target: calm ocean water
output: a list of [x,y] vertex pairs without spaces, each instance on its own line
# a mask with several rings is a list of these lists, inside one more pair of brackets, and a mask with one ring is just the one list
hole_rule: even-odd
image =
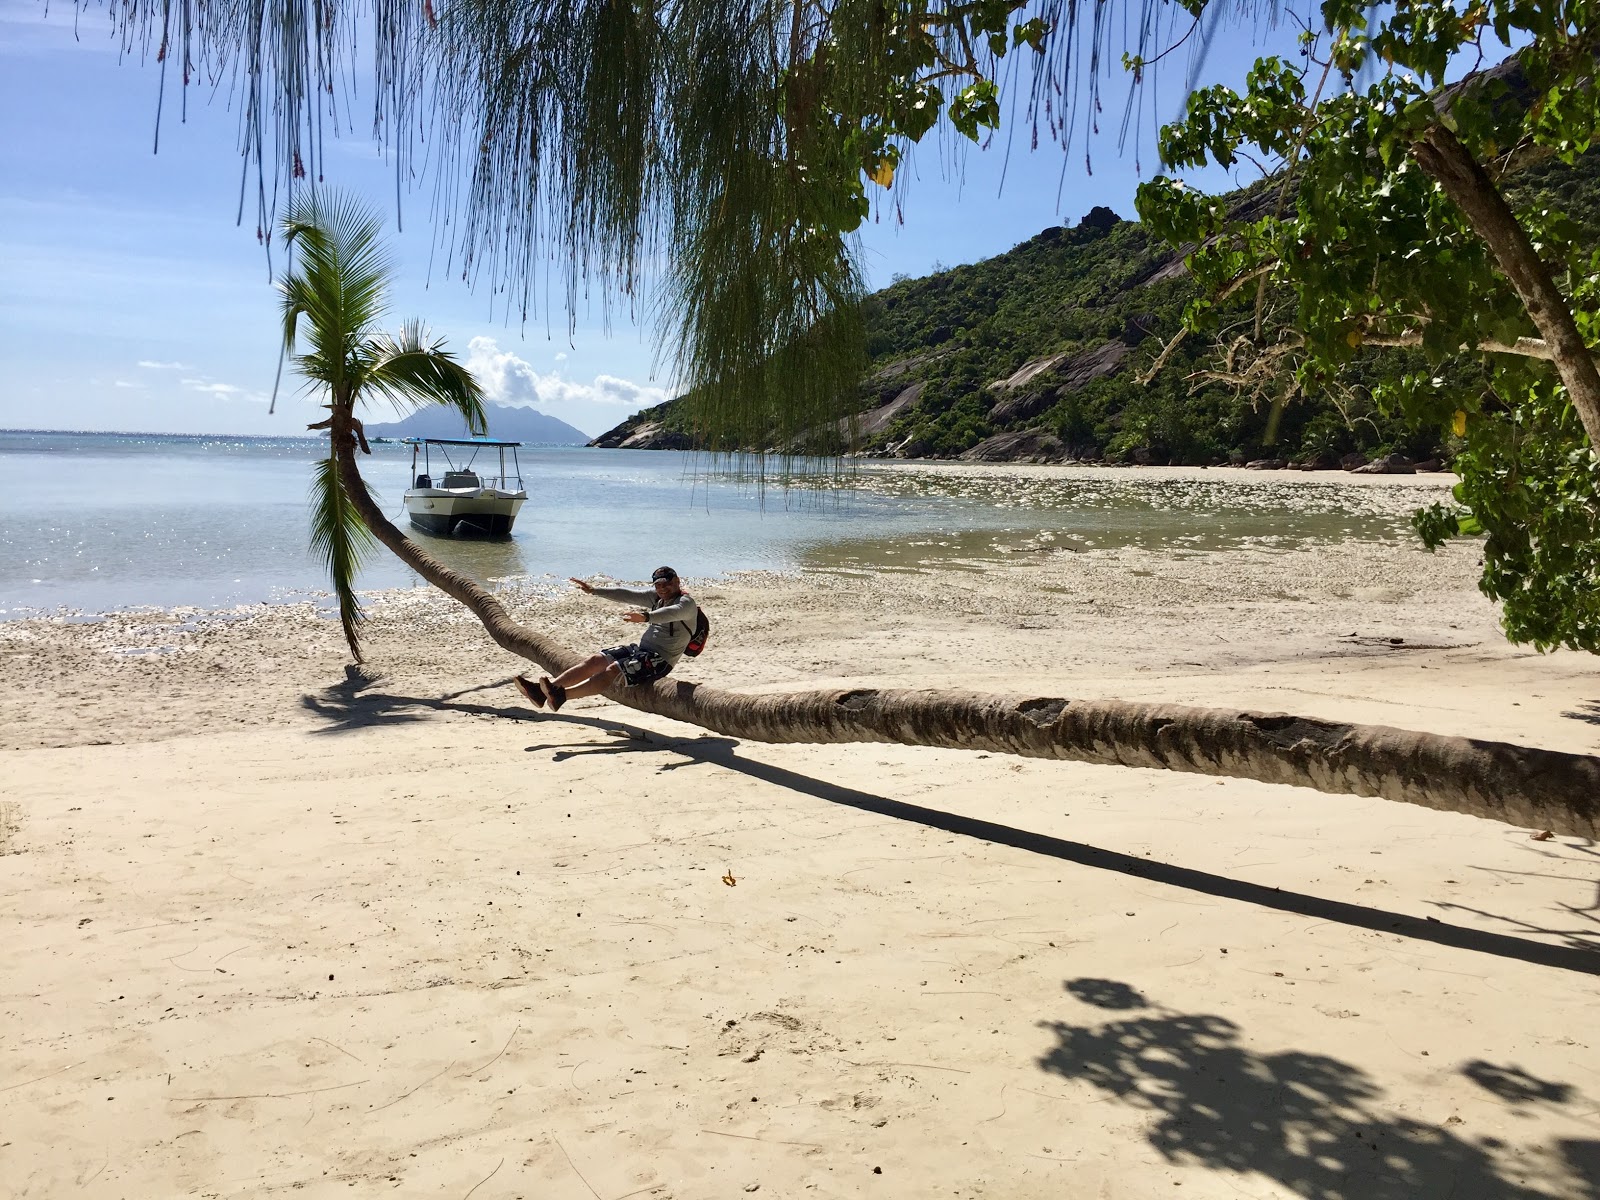
[[[378,444],[362,469],[382,505],[434,553],[486,582],[599,573],[637,580],[663,561],[701,579],[749,569],[894,570],[934,555],[971,570],[1041,534],[1086,545],[1165,544],[1202,551],[1242,544],[1394,535],[1421,497],[1330,484],[1213,484],[1166,480],[1135,472],[1092,470],[1067,478],[1029,480],[905,464],[866,464],[839,480],[824,474],[797,488],[759,487],[753,475],[669,452],[523,447],[518,453],[529,496],[511,539],[493,542],[433,538],[407,528],[399,505],[410,476],[410,447]],[[326,591],[325,571],[308,550],[307,492],[318,444],[310,439],[0,432],[0,471],[9,501],[0,512],[0,620],[63,610],[94,613],[141,606],[212,608],[303,599]],[[418,578],[380,547],[360,577],[364,590],[414,586]]]

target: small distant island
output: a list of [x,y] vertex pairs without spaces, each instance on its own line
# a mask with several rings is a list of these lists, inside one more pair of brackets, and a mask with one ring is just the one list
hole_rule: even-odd
[[[489,403],[484,406],[489,416],[488,437],[541,445],[585,445],[590,443],[590,435],[565,422],[530,408]],[[369,438],[397,438],[414,437],[454,438],[470,436],[459,414],[443,408],[431,408],[414,413],[400,422],[368,423],[364,429]]]

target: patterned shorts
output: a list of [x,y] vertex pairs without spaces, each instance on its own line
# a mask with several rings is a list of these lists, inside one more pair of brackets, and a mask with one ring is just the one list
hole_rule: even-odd
[[671,665],[661,656],[655,652],[642,650],[636,643],[603,649],[601,653],[621,665],[625,687],[630,687],[653,682],[667,675],[672,670]]

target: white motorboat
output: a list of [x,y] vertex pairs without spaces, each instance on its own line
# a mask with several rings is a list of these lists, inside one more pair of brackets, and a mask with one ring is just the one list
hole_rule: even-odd
[[[483,438],[470,439],[405,438],[404,443],[413,446],[412,476],[414,483],[404,494],[404,506],[412,525],[428,533],[448,535],[508,536],[526,497],[515,450],[522,443]],[[484,450],[497,451],[498,474],[474,468]],[[431,454],[440,453],[446,467],[436,481],[431,465]],[[511,472],[507,471],[506,451],[511,451]]]

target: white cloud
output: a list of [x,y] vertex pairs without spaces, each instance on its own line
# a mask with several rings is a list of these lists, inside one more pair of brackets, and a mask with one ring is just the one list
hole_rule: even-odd
[[568,356],[566,352],[562,351],[557,353],[554,357],[554,361],[558,362],[563,362],[567,360]]
[[182,379],[182,384],[192,390],[221,397],[242,393],[244,389],[236,386],[224,383],[215,383],[197,379]]
[[[509,351],[502,351],[494,339],[480,336],[469,341],[466,365],[478,378],[490,400],[503,405],[542,408],[580,403],[596,404],[633,410],[660,403],[668,398],[665,389],[603,374],[586,383],[564,379],[557,371],[542,375],[529,363]],[[564,360],[566,354],[559,354],[556,361]]]
[[220,401],[243,402],[249,404],[267,405],[270,397],[263,393],[227,383],[215,382],[199,378],[184,378],[180,380],[181,385],[189,391],[201,394]]
[[164,363],[156,361],[140,360],[136,365],[141,368],[157,370],[193,370],[190,366],[177,362]]
[[122,380],[118,379],[114,383],[115,388],[146,390],[146,385],[141,383]]

